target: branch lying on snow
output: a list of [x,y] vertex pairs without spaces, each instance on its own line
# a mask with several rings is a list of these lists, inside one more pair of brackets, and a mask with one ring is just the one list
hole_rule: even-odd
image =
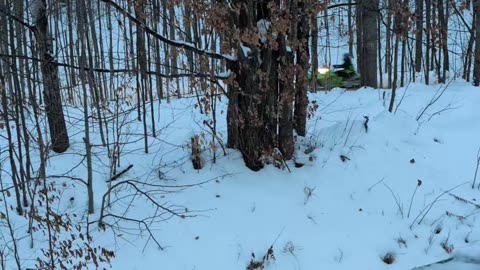
[[465,203],[467,204],[471,204],[472,205],[478,209],[480,209],[480,205],[472,202],[468,200],[458,196],[449,192],[448,194],[455,198],[455,199]]
[[107,182],[114,181],[130,170],[133,166],[133,164],[130,164],[128,167],[115,175],[110,178],[112,179],[107,180]]
[[451,257],[449,258],[432,263],[420,266],[410,269],[411,270],[418,270],[426,268],[424,267],[429,267],[434,265],[443,264],[447,263],[454,260],[454,259],[455,258]]

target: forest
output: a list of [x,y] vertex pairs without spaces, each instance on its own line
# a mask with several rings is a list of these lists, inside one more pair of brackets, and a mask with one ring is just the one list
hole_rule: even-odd
[[337,269],[461,270],[480,269],[480,140],[480,123],[476,117],[480,110],[480,0],[56,0],[0,0],[0,270],[59,269],[242,269],[246,270]]

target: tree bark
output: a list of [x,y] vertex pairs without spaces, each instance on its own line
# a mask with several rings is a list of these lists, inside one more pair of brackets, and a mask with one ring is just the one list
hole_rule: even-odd
[[[311,58],[312,64],[311,71],[312,77],[311,81],[312,87],[313,92],[316,93],[317,91],[317,82],[315,74],[316,74],[318,67],[318,23],[317,19],[316,12],[311,15],[311,39],[312,37],[311,46]],[[350,27],[350,31],[352,31],[349,36],[350,36],[351,40],[349,41],[353,47],[353,31]],[[312,8],[316,8],[315,6]]]
[[[446,7],[445,7],[443,1],[437,1],[438,10],[439,30],[440,38],[439,36],[440,46],[440,50],[443,54],[443,60],[442,69],[439,73],[439,82],[444,83],[446,79],[446,73],[449,69],[449,64],[448,39],[448,32],[447,15],[445,11]],[[445,5],[448,6],[448,1],[444,1],[447,3]]]
[[[288,9],[272,0],[252,1],[254,0],[242,1],[237,0],[235,4],[239,6],[239,14],[231,9],[227,20],[229,28],[238,29],[238,32],[226,37],[225,42],[231,42],[238,56],[236,62],[228,62],[228,68],[234,73],[228,84],[229,90],[229,104],[227,116],[228,130],[228,146],[239,148],[247,167],[255,171],[259,170],[264,166],[263,157],[274,158],[276,162],[282,162],[275,157],[275,149],[279,149],[283,160],[288,160],[293,156],[294,146],[293,129],[295,124],[300,130],[306,118],[305,93],[306,83],[304,67],[308,69],[308,55],[305,51],[307,47],[308,21],[313,15],[312,9],[308,5],[309,1],[292,1]],[[284,21],[275,25],[271,18],[282,17],[290,12],[296,12],[303,9],[304,20],[300,17]],[[298,122],[294,122],[294,103],[296,107],[295,118]],[[294,59],[296,52],[296,65]]]
[[433,0],[425,0],[426,14],[426,45],[425,66],[424,70],[425,74],[425,82],[427,85],[429,84],[430,66],[431,39],[432,28],[431,25],[431,1]]
[[473,3],[475,15],[475,46],[474,63],[473,78],[473,82],[475,86],[479,86],[480,84],[480,1],[474,1]]
[[[88,84],[90,88],[94,88],[93,80],[87,80],[87,71],[81,68],[79,76],[81,82],[83,99],[84,127],[84,135],[83,139],[85,146],[85,154],[87,166],[87,183],[88,205],[88,213],[93,215],[94,211],[93,175],[92,156],[91,148],[90,137],[89,109],[87,89],[86,85]],[[88,33],[87,14],[85,4],[83,1],[77,1],[77,27],[80,44],[80,67],[87,68],[87,47],[86,43],[88,42],[87,37]],[[89,92],[93,93],[93,90]],[[89,63],[91,66],[92,62]]]
[[[309,69],[309,61],[308,48],[304,45],[308,45],[309,21],[308,11],[305,9],[307,0],[300,0],[298,3],[298,16],[300,19],[297,28],[297,40],[301,45],[297,46],[296,55],[297,63],[299,68],[297,74],[296,82],[298,82],[298,86],[295,90],[295,110],[294,114],[295,128],[296,133],[300,136],[306,136],[307,109],[308,105],[308,98],[306,84],[307,86],[306,76]],[[316,81],[314,77],[312,74],[312,80]]]
[[52,149],[54,152],[61,153],[65,152],[69,147],[69,139],[64,116],[60,90],[60,82],[58,76],[58,67],[53,56],[53,42],[48,30],[48,21],[46,9],[46,0],[36,0],[38,3],[37,10],[33,11],[35,19],[34,21],[38,52],[41,60],[42,60],[41,69],[43,77],[43,91],[47,118],[49,126]]
[[423,1],[425,0],[415,0],[415,8],[416,6],[415,13],[416,30],[415,37],[415,71],[417,72],[421,72],[422,65],[423,47]]
[[361,85],[376,88],[378,87],[377,78],[377,42],[378,36],[377,25],[378,0],[360,0],[359,7],[361,9],[362,25],[362,46],[361,50],[362,52],[362,59],[363,67],[361,71]]

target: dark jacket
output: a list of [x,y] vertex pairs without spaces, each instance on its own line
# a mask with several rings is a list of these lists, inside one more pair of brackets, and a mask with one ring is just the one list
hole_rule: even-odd
[[341,68],[344,69],[336,72],[339,76],[344,77],[350,77],[354,75],[355,71],[350,57],[346,56],[348,57],[344,57],[344,63],[340,65],[334,65],[334,68]]

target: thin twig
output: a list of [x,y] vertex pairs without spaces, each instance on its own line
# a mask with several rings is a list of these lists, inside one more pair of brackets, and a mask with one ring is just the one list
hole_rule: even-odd
[[396,195],[395,195],[393,191],[387,184],[383,183],[383,184],[391,193],[394,198],[401,215],[402,218],[404,218],[403,207],[401,205],[400,198]]
[[[452,188],[445,191],[439,195],[419,213],[410,226],[410,229],[412,229],[416,221],[420,218],[420,219],[417,224],[420,224],[429,212],[433,206],[442,196],[459,187],[468,183],[469,182],[465,182],[455,186]],[[423,213],[423,217],[422,215]],[[420,217],[421,215],[421,219]]]
[[[472,185],[472,189],[474,188],[476,181],[478,171],[480,163],[480,146],[477,152],[477,159],[475,172],[473,181]],[[480,189],[480,183],[477,188]]]
[[384,181],[385,177],[384,177],[381,179],[369,188],[368,189],[369,192],[371,192],[371,191],[375,186]]

